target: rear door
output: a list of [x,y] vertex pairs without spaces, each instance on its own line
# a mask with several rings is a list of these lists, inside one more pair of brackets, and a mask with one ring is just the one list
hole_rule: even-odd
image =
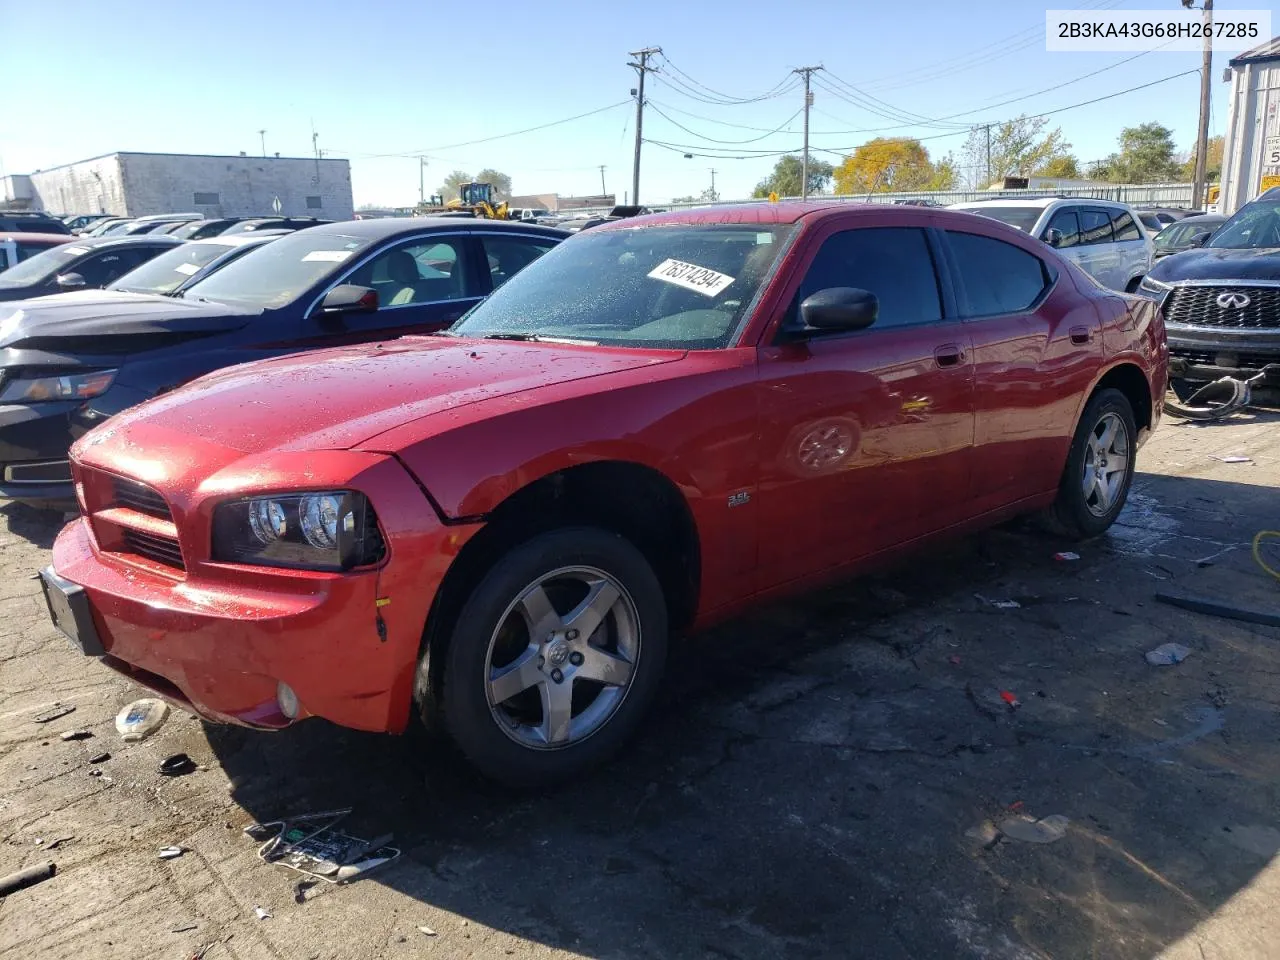
[[856,287],[871,291],[880,299],[879,317],[871,327],[857,332],[810,333],[798,338],[781,330],[760,350],[761,406],[760,514],[763,537],[760,554],[761,584],[767,587],[855,560],[953,523],[969,504],[974,411],[972,354],[966,326],[951,314],[949,292],[939,279],[937,250],[927,213],[906,217],[897,212],[891,227],[863,217],[864,227],[835,221],[813,240],[814,250],[790,302],[788,318],[796,317],[799,304],[813,292],[833,287]]
[[1083,207],[1079,209],[1081,232],[1080,249],[1088,260],[1088,271],[1102,284],[1112,289],[1123,289],[1128,276],[1122,276],[1123,268],[1121,250],[1114,242],[1110,209]]
[[1134,281],[1147,273],[1150,269],[1152,256],[1152,241],[1145,237],[1138,223],[1130,212],[1120,209],[1112,210],[1112,228],[1114,245],[1119,254],[1116,290],[1130,290],[1134,288]]
[[972,337],[976,403],[973,469],[973,513],[986,513],[1057,488],[1081,393],[1087,389],[1102,359],[1099,319],[1091,301],[1078,293],[1070,276],[1028,246],[949,224],[942,233],[960,312]]

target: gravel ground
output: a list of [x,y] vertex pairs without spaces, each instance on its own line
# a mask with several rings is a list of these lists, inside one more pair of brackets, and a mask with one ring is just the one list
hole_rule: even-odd
[[[1247,546],[1256,529],[1280,527],[1280,417],[1261,415],[1207,427],[1165,424],[1143,452],[1130,506],[1114,533],[1056,561],[1063,544],[1012,525],[916,558],[888,573],[764,610],[679,646],[655,718],[633,749],[601,773],[551,794],[514,797],[477,780],[446,748],[419,735],[396,739],[348,732],[314,720],[275,736],[210,726],[178,712],[146,742],[121,743],[112,718],[137,692],[94,661],[77,655],[49,625],[32,572],[45,563],[60,518],[9,505],[0,516],[0,875],[53,858],[57,877],[0,901],[0,958],[190,958],[207,946],[206,960],[515,957],[817,958],[1243,958],[1280,956],[1280,739],[1280,630],[1185,612],[1154,602],[1156,590],[1171,589],[1280,610],[1280,589],[1252,563]],[[356,835],[395,834],[401,859],[347,886],[299,883],[301,875],[261,862],[241,828],[254,821],[349,805]],[[1142,654],[1171,640],[1191,649],[1184,663],[1151,667]],[[157,775],[161,758],[185,750],[201,769],[174,780]],[[75,713],[42,725],[32,718],[55,701],[76,705]],[[1050,818],[1037,828],[1050,844],[1014,839],[1028,819]],[[159,860],[157,850],[173,843],[188,849],[178,860]],[[94,736],[66,743],[58,735],[82,727]]]

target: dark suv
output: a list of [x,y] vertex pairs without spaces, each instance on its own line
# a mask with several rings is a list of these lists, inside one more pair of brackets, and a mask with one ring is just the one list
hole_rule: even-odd
[[1280,188],[1273,188],[1236,212],[1210,236],[1201,239],[1203,246],[1160,259],[1141,283],[1138,293],[1162,302],[1167,323],[1171,378],[1200,383],[1227,375],[1246,379],[1271,366],[1264,379],[1269,385],[1280,386]]

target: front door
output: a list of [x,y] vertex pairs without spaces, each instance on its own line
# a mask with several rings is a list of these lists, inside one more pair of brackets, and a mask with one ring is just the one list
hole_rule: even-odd
[[927,218],[917,227],[869,227],[828,232],[808,265],[790,309],[818,290],[837,286],[867,289],[879,298],[879,317],[872,326],[859,332],[778,337],[760,350],[761,403],[760,550],[761,586],[765,588],[852,561],[953,523],[969,499],[974,415],[974,387],[969,336],[963,324],[945,313]]

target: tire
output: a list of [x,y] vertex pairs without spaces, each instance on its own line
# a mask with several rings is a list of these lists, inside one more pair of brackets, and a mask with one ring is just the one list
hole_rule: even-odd
[[486,777],[516,789],[532,789],[567,780],[613,756],[634,733],[654,699],[663,670],[668,640],[668,608],[659,581],[643,555],[623,537],[597,528],[575,527],[544,533],[518,546],[496,563],[475,586],[454,624],[445,655],[441,708],[446,731],[472,764]]
[[[1109,528],[1123,508],[1135,471],[1137,444],[1137,430],[1132,407],[1126,396],[1117,389],[1104,389],[1093,396],[1085,407],[1074,435],[1056,500],[1046,513],[1045,521],[1052,532],[1080,541],[1099,536]],[[1095,452],[1099,437],[1108,426],[1116,428],[1116,440],[1110,441],[1104,457],[1099,458]],[[1097,477],[1100,468],[1105,484],[1101,487],[1095,481],[1086,492],[1086,469],[1090,476]],[[1121,442],[1124,447],[1122,472],[1107,469],[1115,465]]]

